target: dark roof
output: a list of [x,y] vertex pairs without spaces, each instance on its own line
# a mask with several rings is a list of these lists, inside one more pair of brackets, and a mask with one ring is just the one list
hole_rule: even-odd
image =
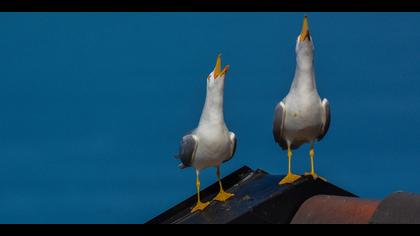
[[[196,194],[149,221],[148,224],[226,224],[230,223],[253,224],[259,223],[286,224],[290,223],[295,224],[364,224],[371,223],[375,224],[404,223],[420,224],[420,196],[412,193],[397,192],[381,201],[365,200],[359,198],[353,194],[320,179],[314,180],[310,177],[303,177],[295,183],[279,186],[278,182],[285,176],[277,175],[271,175],[262,170],[253,170],[248,167],[244,166],[222,180],[225,189],[235,194],[235,197],[224,203],[212,202],[208,208],[201,212],[189,213],[196,202]],[[218,182],[201,191],[202,199],[207,201],[212,199],[219,191]]]
[[[280,186],[277,183],[285,176],[277,175],[271,175],[262,170],[253,170],[245,166],[226,177],[222,181],[225,188],[230,192],[234,193],[236,196],[225,203],[212,202],[210,206],[202,212],[189,213],[196,202],[196,194],[146,223],[153,224],[216,224],[239,223],[249,224],[250,223],[290,223],[295,214],[299,208],[305,201],[313,196],[321,194],[356,197],[353,194],[321,180],[314,180],[310,177],[304,177],[292,184]],[[204,201],[211,200],[217,193],[219,189],[218,184],[216,183],[200,192]]]

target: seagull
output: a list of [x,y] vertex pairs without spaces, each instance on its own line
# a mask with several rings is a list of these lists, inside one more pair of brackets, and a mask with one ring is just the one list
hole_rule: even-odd
[[223,105],[223,98],[225,78],[226,72],[230,69],[229,65],[225,66],[221,71],[221,53],[217,58],[215,68],[207,78],[207,87],[205,103],[202,112],[198,127],[183,137],[182,139],[177,157],[181,161],[180,168],[193,167],[196,171],[197,204],[190,212],[202,211],[211,203],[207,202],[203,203],[200,199],[200,178],[199,180],[200,171],[209,167],[216,167],[218,180],[220,191],[213,200],[223,202],[234,196],[234,194],[224,192],[220,177],[220,165],[225,162],[229,161],[233,156],[235,152],[237,142],[236,135],[228,130],[224,120]]
[[288,174],[279,183],[280,185],[284,184],[293,183],[301,177],[292,173],[291,168],[292,150],[298,148],[305,143],[310,143],[310,149],[309,154],[311,162],[311,172],[304,174],[311,176],[315,179],[319,178],[324,179],[316,174],[314,168],[314,142],[319,141],[325,136],[329,128],[330,122],[330,108],[328,100],[324,98],[321,102],[316,86],[313,61],[314,49],[312,38],[309,32],[308,18],[305,16],[303,22],[302,30],[297,39],[296,48],[296,69],[294,78],[288,94],[282,101],[278,103],[275,109],[273,128],[273,134],[275,140],[283,150],[287,149],[288,155]]

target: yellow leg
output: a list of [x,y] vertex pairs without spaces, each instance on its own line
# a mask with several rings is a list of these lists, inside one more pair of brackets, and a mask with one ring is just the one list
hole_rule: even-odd
[[292,152],[289,144],[288,146],[288,172],[287,176],[282,179],[279,183],[279,185],[281,185],[295,182],[296,181],[301,178],[301,176],[293,174],[291,170]]
[[311,167],[311,172],[309,173],[305,173],[305,176],[312,176],[315,180],[319,178],[323,180],[324,181],[328,181],[324,178],[319,176],[315,173],[314,162],[314,147],[312,143],[310,149],[309,155],[310,153]]
[[217,167],[217,175],[220,188],[220,192],[218,194],[213,200],[223,202],[227,201],[230,198],[234,196],[234,194],[228,193],[223,190],[223,188],[220,175],[220,167]]
[[205,209],[210,203],[211,202],[208,202],[202,203],[200,199],[200,183],[199,176],[199,172],[197,169],[196,174],[196,178],[197,196],[197,203],[195,207],[191,210],[191,213],[193,213],[197,211],[201,211]]

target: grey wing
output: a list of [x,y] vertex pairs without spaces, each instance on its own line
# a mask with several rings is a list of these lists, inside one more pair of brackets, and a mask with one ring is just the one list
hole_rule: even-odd
[[179,153],[177,157],[179,160],[180,158],[181,164],[178,166],[183,169],[183,168],[190,167],[195,157],[196,150],[198,145],[198,137],[195,135],[191,134],[189,135],[185,135],[182,139],[182,141],[179,148]]
[[286,111],[285,106],[283,102],[281,102],[276,106],[275,111],[273,125],[273,135],[275,140],[283,149],[287,149],[287,142],[283,137],[283,133],[284,123]]
[[229,132],[229,138],[231,142],[231,152],[230,157],[226,160],[222,162],[224,163],[232,159],[236,151],[237,145],[237,140],[236,136],[233,132]]
[[322,102],[323,114],[323,123],[321,129],[320,135],[318,137],[318,141],[322,139],[326,134],[328,131],[330,124],[330,117],[331,119],[330,112],[330,106],[328,100],[324,98]]

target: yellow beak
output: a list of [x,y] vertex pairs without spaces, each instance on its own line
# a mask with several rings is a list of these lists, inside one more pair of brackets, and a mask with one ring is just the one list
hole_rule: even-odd
[[309,40],[309,30],[308,17],[306,16],[305,15],[302,27],[302,29],[301,33],[299,37],[299,41],[303,41],[308,38]]
[[214,70],[214,77],[215,79],[219,77],[220,76],[222,76],[229,70],[230,66],[228,65],[225,66],[223,70],[221,70],[221,54],[219,54],[217,58],[216,63]]

